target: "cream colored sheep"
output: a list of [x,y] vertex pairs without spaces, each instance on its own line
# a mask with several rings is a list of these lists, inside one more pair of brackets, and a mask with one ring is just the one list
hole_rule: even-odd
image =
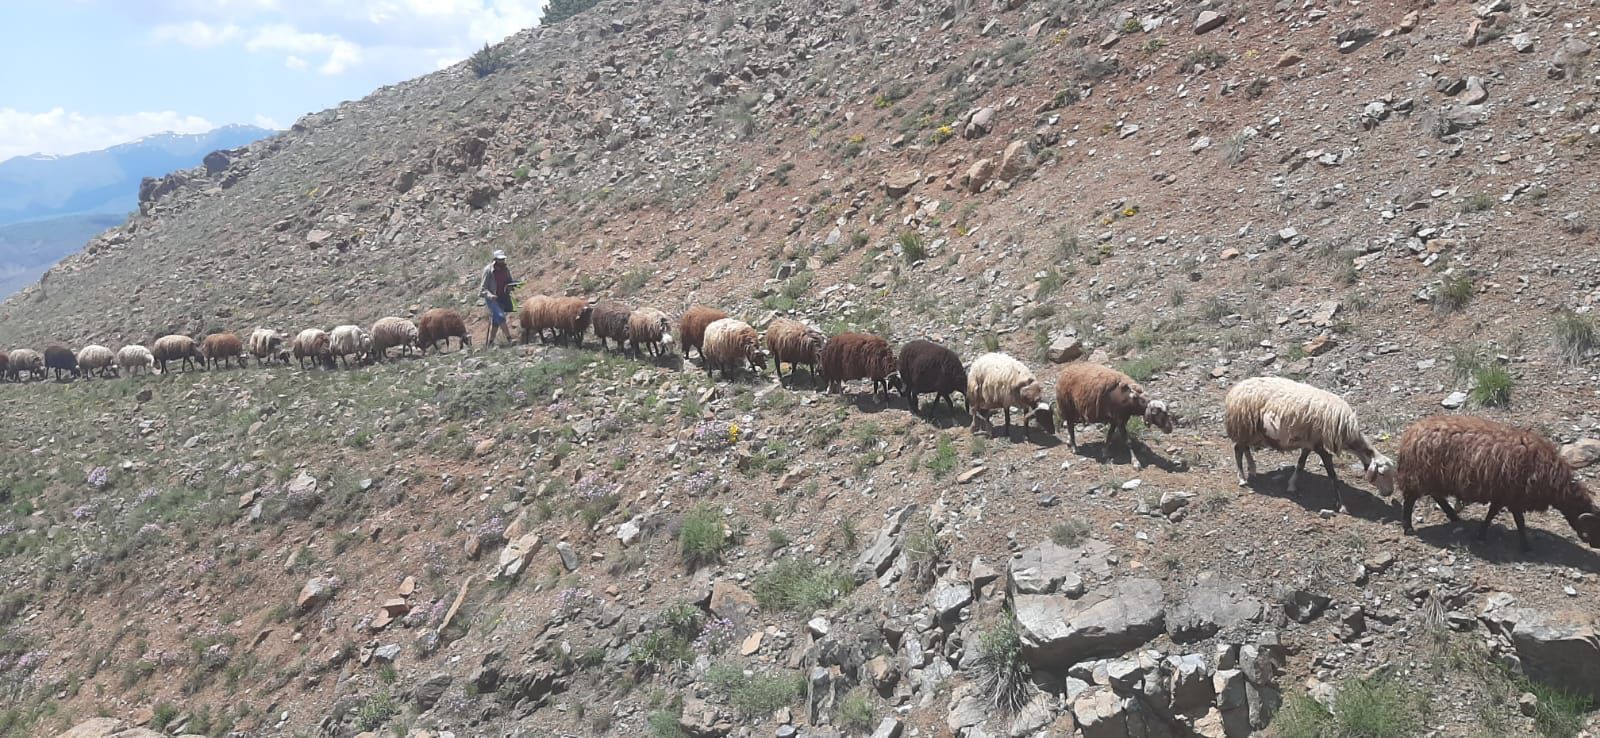
[[151,351],[142,345],[132,344],[121,347],[117,353],[117,363],[130,377],[141,371],[152,372],[154,367],[154,358]]
[[357,366],[364,362],[372,345],[372,339],[367,331],[356,325],[340,325],[331,330],[329,344],[331,355],[347,369],[350,365],[349,357],[354,355]]
[[409,356],[412,348],[418,343],[419,329],[413,322],[405,318],[391,316],[381,318],[373,324],[371,332],[371,354],[379,359],[388,359],[387,348],[400,347],[403,355]]
[[117,374],[116,355],[110,349],[100,345],[91,344],[80,349],[77,354],[76,360],[80,371],[87,375],[105,377],[108,371],[113,377]]
[[1255,377],[1238,382],[1225,396],[1225,424],[1228,437],[1233,440],[1239,486],[1247,486],[1246,461],[1252,476],[1256,471],[1252,450],[1259,447],[1280,450],[1301,449],[1301,455],[1287,486],[1288,491],[1296,492],[1298,478],[1310,453],[1315,452],[1322,459],[1341,511],[1345,510],[1332,457],[1347,450],[1361,459],[1365,478],[1385,496],[1392,494],[1394,481],[1394,462],[1375,450],[1362,431],[1356,415],[1350,405],[1336,395],[1300,382],[1278,377]]
[[1025,434],[1030,420],[1037,419],[1043,431],[1054,434],[1054,426],[1048,405],[1042,402],[1044,387],[1027,367],[1015,358],[1002,353],[987,353],[977,358],[967,370],[967,389],[965,396],[972,418],[971,429],[977,431],[979,418],[983,417],[993,431],[994,427],[988,416],[989,412],[996,409],[1004,410],[1005,430],[1008,438],[1011,430],[1010,409],[1015,406],[1023,410],[1022,424]]

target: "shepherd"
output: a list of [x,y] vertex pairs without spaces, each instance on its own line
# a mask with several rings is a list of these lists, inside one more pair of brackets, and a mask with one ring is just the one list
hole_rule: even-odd
[[490,313],[490,324],[486,344],[493,347],[496,333],[504,333],[508,345],[512,343],[507,322],[507,316],[515,312],[511,291],[522,283],[514,280],[506,263],[506,253],[496,249],[493,253],[493,262],[484,268],[480,292]]

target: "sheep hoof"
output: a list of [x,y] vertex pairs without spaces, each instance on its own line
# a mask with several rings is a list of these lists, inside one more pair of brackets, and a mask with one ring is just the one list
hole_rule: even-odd
[[1237,483],[1239,487],[1243,488],[1248,486],[1248,482],[1246,478],[1240,477]]

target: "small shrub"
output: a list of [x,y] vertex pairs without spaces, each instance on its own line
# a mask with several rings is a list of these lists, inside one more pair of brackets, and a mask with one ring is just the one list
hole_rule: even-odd
[[650,714],[646,720],[651,738],[689,738],[688,734],[682,729],[678,721],[678,713],[674,711],[659,710]]
[[1020,636],[1012,618],[1008,612],[1000,621],[979,635],[978,654],[973,671],[980,693],[988,694],[991,706],[1008,714],[1018,712],[1031,698],[1031,668],[1023,657]]
[[1072,518],[1052,527],[1050,537],[1054,544],[1065,547],[1076,547],[1088,538],[1092,528],[1088,521],[1078,518]]
[[486,43],[484,47],[472,55],[468,60],[469,66],[476,76],[480,78],[490,75],[507,67],[509,63],[509,55],[504,47],[492,47]]
[[927,466],[936,479],[942,479],[956,468],[957,456],[954,444],[947,436],[940,436],[933,457],[927,462]]
[[359,731],[373,731],[381,727],[392,717],[400,712],[400,706],[386,690],[381,690],[369,696],[358,705],[355,710],[355,728]]
[[1503,407],[1510,403],[1513,378],[1507,369],[1499,364],[1491,362],[1479,366],[1473,373],[1474,385],[1469,394],[1471,400],[1476,404],[1487,407],[1498,406]]
[[1202,46],[1184,56],[1179,60],[1179,68],[1181,72],[1187,72],[1192,70],[1197,66],[1202,66],[1208,69],[1218,69],[1229,60],[1226,54],[1214,48],[1207,46]]
[[904,231],[899,238],[899,242],[902,248],[905,261],[911,263],[922,260],[926,257],[926,253],[922,237],[914,231]]
[[865,734],[873,728],[875,716],[871,697],[865,688],[859,688],[849,693],[840,703],[838,708],[837,723],[851,732]]
[[692,570],[720,559],[722,552],[732,545],[722,511],[708,503],[695,506],[685,513],[680,522],[679,536],[680,550],[686,566]]
[[1474,293],[1474,285],[1470,277],[1463,274],[1458,274],[1445,277],[1442,283],[1438,288],[1433,297],[1433,304],[1436,310],[1443,312],[1453,312],[1464,308],[1470,301]]
[[1589,319],[1571,311],[1563,311],[1557,318],[1555,323],[1554,342],[1558,354],[1563,361],[1572,366],[1579,366],[1585,357],[1600,344],[1597,340],[1595,323]]
[[599,0],[546,0],[540,22],[544,26],[552,25],[563,21],[587,10],[597,4]]
[[782,530],[777,528],[770,528],[767,533],[768,537],[768,548],[769,552],[775,552],[786,547],[790,544],[790,540],[786,533]]
[[1246,144],[1249,138],[1245,133],[1242,132],[1229,137],[1223,142],[1220,150],[1222,160],[1230,166],[1238,164],[1246,158]]
[[847,573],[835,566],[818,566],[787,557],[756,577],[752,591],[757,601],[764,610],[807,613],[831,605],[849,593],[854,588],[854,579]]
[[1369,677],[1348,682],[1341,686],[1335,699],[1332,716],[1338,735],[1377,738],[1402,738],[1420,733],[1423,727],[1423,714],[1427,706],[1422,695],[1389,677]]
[[1465,198],[1461,206],[1461,213],[1467,214],[1485,211],[1493,207],[1495,200],[1494,196],[1488,193],[1477,193]]
[[1166,362],[1162,357],[1148,354],[1124,361],[1118,364],[1118,370],[1138,382],[1145,382],[1160,371],[1165,368]]
[[1572,738],[1580,734],[1584,726],[1584,717],[1596,706],[1587,699],[1560,688],[1524,679],[1517,685],[1524,691],[1533,693],[1537,698],[1534,716],[1535,726],[1541,735],[1551,738]]
[[797,672],[781,672],[774,674],[745,675],[739,667],[731,665],[717,665],[708,671],[707,677],[713,687],[741,716],[748,718],[768,716],[779,709],[794,703],[805,689],[804,678]]

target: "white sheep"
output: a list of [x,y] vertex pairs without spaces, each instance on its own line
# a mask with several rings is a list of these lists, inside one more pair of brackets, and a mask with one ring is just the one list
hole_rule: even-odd
[[764,370],[766,353],[760,349],[759,335],[748,323],[730,318],[723,318],[710,323],[706,328],[701,349],[705,367],[708,374],[715,368],[722,369],[724,376],[741,369],[747,362],[753,371]]
[[1011,407],[1017,407],[1023,410],[1022,424],[1025,434],[1030,419],[1038,418],[1041,429],[1048,433],[1054,433],[1054,426],[1048,404],[1043,402],[1044,388],[1031,371],[1017,359],[1002,353],[987,353],[977,358],[967,370],[966,400],[972,416],[971,428],[976,432],[980,416],[995,430],[988,412],[999,409],[1004,411],[1006,433],[1009,437],[1011,426]]
[[375,322],[371,330],[371,354],[380,359],[388,359],[387,349],[393,347],[401,347],[404,355],[409,355],[413,346],[417,344],[419,336],[419,329],[410,319],[390,316],[382,318]]
[[40,352],[30,349],[17,349],[9,352],[8,365],[8,371],[12,379],[22,382],[25,378],[40,379],[45,379],[45,369],[43,356]]
[[357,365],[365,361],[372,344],[371,336],[367,331],[356,325],[342,325],[334,328],[330,334],[330,349],[332,356],[347,368],[349,367],[349,356],[355,356]]
[[287,364],[289,360],[289,352],[283,348],[285,336],[277,331],[270,329],[258,327],[252,331],[247,340],[247,347],[250,354],[256,358],[258,365],[280,361]]
[[150,350],[140,344],[124,345],[117,353],[117,363],[130,377],[141,370],[148,372],[153,371],[154,357]]
[[1375,450],[1361,430],[1356,414],[1347,402],[1332,393],[1292,380],[1275,377],[1256,377],[1240,381],[1225,396],[1225,421],[1228,438],[1233,439],[1239,486],[1247,486],[1246,461],[1251,475],[1257,473],[1252,450],[1259,447],[1280,450],[1301,449],[1301,455],[1286,488],[1291,492],[1296,491],[1298,478],[1310,453],[1315,452],[1322,459],[1341,511],[1345,511],[1332,456],[1347,450],[1361,459],[1365,479],[1386,496],[1393,493],[1395,463]]
[[110,349],[100,345],[91,344],[80,349],[75,357],[80,371],[87,375],[96,375],[104,377],[109,371],[114,377],[117,373],[116,356]]

